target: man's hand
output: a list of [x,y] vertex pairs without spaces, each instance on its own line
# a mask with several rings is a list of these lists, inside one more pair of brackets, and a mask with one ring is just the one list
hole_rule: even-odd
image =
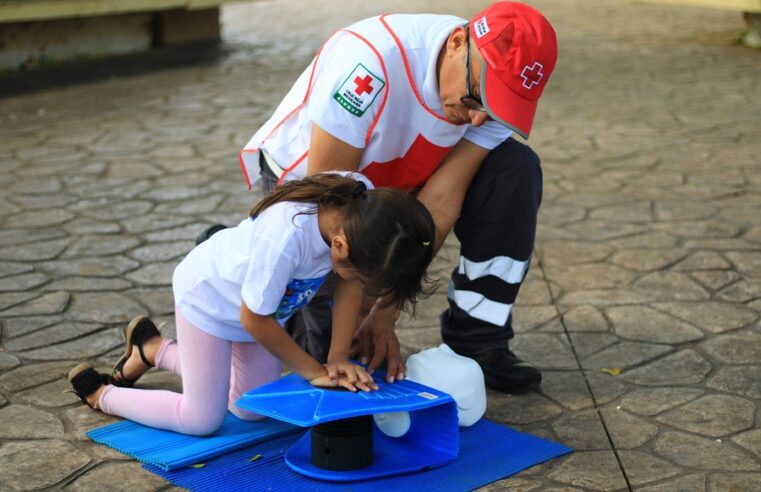
[[406,375],[406,367],[401,358],[400,345],[394,330],[394,325],[399,313],[394,307],[380,309],[374,306],[362,323],[357,333],[358,355],[361,361],[368,364],[368,370],[370,374],[381,365],[383,361],[387,360],[386,380],[390,383],[404,379]]

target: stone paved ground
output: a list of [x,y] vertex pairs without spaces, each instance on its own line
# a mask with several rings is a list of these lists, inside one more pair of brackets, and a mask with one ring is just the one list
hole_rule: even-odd
[[[523,396],[489,395],[488,417],[513,427],[568,444],[577,452],[486,488],[490,490],[761,490],[761,222],[761,117],[761,55],[733,42],[743,25],[737,13],[643,5],[614,0],[536,0],[560,33],[561,61],[540,108],[531,142],[543,159],[546,188],[534,263],[515,311],[518,332],[513,348],[545,370],[542,391]],[[64,372],[80,359],[108,367],[120,352],[124,322],[142,312],[171,323],[170,277],[173,266],[191,248],[194,235],[210,222],[239,220],[257,195],[244,192],[235,156],[328,33],[349,21],[382,11],[437,11],[469,16],[485,2],[425,1],[365,2],[263,0],[255,4],[228,6],[224,18],[229,54],[217,63],[0,99],[0,311],[3,344],[0,353],[0,490],[165,490],[173,488],[119,454],[86,441],[82,431],[114,420],[79,405],[65,390]],[[399,331],[407,353],[439,343],[436,316],[446,301],[443,287],[414,320],[405,319]],[[435,271],[444,277],[457,256],[453,240],[438,259]],[[158,372],[144,379],[149,388],[178,382]]]

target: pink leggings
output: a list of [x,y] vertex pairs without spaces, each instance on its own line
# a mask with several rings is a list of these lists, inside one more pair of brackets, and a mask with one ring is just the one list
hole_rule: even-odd
[[164,338],[155,360],[156,366],[174,372],[182,377],[183,394],[163,390],[151,390],[106,386],[99,400],[99,407],[104,413],[123,417],[149,426],[187,434],[202,435],[213,433],[221,426],[227,410],[245,420],[260,420],[263,416],[237,408],[234,402],[245,392],[277,379],[281,370],[281,363],[257,342],[233,342],[210,335],[191,324],[176,307],[175,313],[178,343]]

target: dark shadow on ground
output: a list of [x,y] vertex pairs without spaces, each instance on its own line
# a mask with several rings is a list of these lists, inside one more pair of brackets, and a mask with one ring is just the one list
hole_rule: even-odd
[[229,48],[217,42],[202,42],[168,47],[155,47],[146,52],[67,62],[31,69],[24,69],[12,72],[0,73],[0,99],[55,88],[65,87],[82,83],[115,78],[125,78],[163,70],[168,70],[190,66],[216,63],[228,54]]

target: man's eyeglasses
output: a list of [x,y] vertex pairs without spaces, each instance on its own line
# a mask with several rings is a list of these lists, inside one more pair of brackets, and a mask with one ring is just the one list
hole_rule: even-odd
[[470,90],[470,53],[469,30],[469,26],[466,32],[467,32],[466,61],[466,95],[460,98],[462,104],[468,108],[477,111],[484,112],[486,111],[480,98],[472,94]]

